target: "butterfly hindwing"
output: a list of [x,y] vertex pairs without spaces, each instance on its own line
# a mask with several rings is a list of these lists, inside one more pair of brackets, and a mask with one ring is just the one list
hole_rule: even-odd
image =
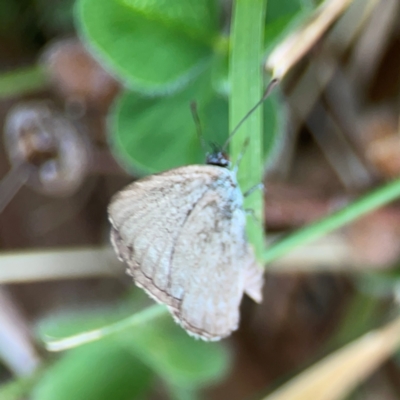
[[236,202],[237,196],[229,198],[225,187],[208,191],[195,207],[182,230],[176,245],[172,267],[171,280],[171,287],[173,291],[175,285],[179,288],[183,288],[183,294],[180,308],[175,314],[182,326],[190,332],[201,337],[212,340],[227,336],[237,328],[239,320],[239,305],[243,295],[246,265],[250,262],[251,256],[247,243],[244,239],[245,219],[244,214]]

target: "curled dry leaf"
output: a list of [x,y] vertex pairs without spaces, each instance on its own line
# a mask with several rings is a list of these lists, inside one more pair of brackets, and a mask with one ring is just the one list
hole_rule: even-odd
[[272,77],[281,80],[286,74],[316,43],[322,36],[351,4],[353,0],[326,0],[315,12],[308,22],[299,29],[290,35],[272,51],[266,62],[266,69],[272,73]]

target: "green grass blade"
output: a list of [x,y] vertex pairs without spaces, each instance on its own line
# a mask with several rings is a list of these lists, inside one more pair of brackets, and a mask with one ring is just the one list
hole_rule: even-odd
[[[254,105],[260,100],[263,90],[262,67],[262,56],[264,29],[264,20],[266,9],[266,0],[236,0],[234,6],[231,41],[230,76],[231,87],[229,124],[231,133],[239,122]],[[244,151],[244,143],[246,139],[250,139],[249,145],[240,163],[238,174],[239,185],[244,192],[262,182],[263,160],[262,154],[263,144],[262,106],[247,119],[233,137],[230,146],[231,159],[235,161],[240,153]],[[263,218],[263,202],[262,191],[256,191],[246,198],[244,208],[254,210],[255,218],[248,218],[247,225],[247,232],[250,243],[254,246],[258,259],[262,255],[264,244],[262,224]]]
[[298,230],[272,245],[264,252],[263,261],[268,263],[284,255],[297,247],[307,244],[332,231],[354,221],[364,215],[400,197],[400,179],[385,185],[355,201],[351,204],[327,217],[310,225]]

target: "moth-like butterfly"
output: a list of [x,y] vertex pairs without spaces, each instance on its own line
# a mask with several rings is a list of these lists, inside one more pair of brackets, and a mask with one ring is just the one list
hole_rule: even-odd
[[217,340],[227,336],[239,326],[239,306],[244,292],[258,302],[262,299],[263,270],[258,266],[245,234],[246,215],[243,206],[243,197],[237,182],[235,173],[224,166],[214,165],[190,165],[163,172],[134,182],[115,195],[110,204],[108,211],[111,224],[111,242],[120,259],[125,262],[137,286],[141,287],[158,302],[166,304],[175,320],[192,335],[207,340]]
[[[236,168],[229,169],[229,162],[220,151],[208,156],[207,165],[190,165],[177,168],[136,181],[115,195],[108,208],[111,225],[111,242],[120,259],[128,265],[128,272],[133,278],[137,286],[141,287],[155,300],[166,305],[176,321],[191,335],[207,340],[218,340],[229,335],[239,327],[239,306],[244,292],[257,302],[262,301],[263,270],[257,263],[245,235],[246,213],[243,207],[243,196],[236,179]],[[261,99],[245,116],[231,134],[228,141],[247,117],[265,100],[276,81],[272,81]]]

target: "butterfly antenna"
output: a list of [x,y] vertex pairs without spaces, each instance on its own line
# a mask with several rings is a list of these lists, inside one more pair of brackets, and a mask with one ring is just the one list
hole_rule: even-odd
[[278,83],[278,79],[272,79],[268,85],[262,97],[245,115],[239,122],[233,130],[226,141],[222,148],[222,151],[225,151],[231,140],[236,133],[242,125],[255,110],[266,100],[274,88]]
[[193,100],[190,104],[191,111],[192,115],[196,128],[197,135],[199,139],[201,145],[204,151],[206,151],[206,144],[205,142],[201,124],[197,108],[197,103]]

